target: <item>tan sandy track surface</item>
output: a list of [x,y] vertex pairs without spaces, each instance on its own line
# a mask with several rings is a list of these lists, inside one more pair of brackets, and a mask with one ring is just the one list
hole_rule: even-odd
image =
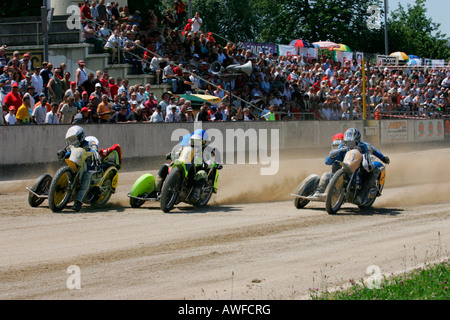
[[[392,163],[388,168],[386,185],[383,196],[377,200],[373,209],[362,214],[356,206],[345,205],[338,215],[331,216],[327,214],[322,203],[310,203],[304,210],[296,210],[291,195],[303,178],[312,173],[322,174],[327,169],[322,158],[287,159],[281,162],[279,176],[259,176],[259,167],[247,165],[225,166],[221,172],[219,193],[213,196],[210,206],[199,211],[181,203],[171,214],[164,214],[157,203],[146,203],[139,209],[132,209],[126,195],[137,178],[145,172],[120,172],[118,189],[105,209],[97,210],[87,207],[77,214],[72,214],[71,207],[59,214],[50,212],[46,200],[39,208],[31,208],[27,202],[26,186],[31,186],[33,180],[0,182],[0,299],[281,299],[304,299],[309,297],[309,288],[327,289],[346,284],[351,279],[359,280],[366,276],[367,267],[377,265],[386,274],[402,271],[426,262],[449,256],[450,232],[450,148],[443,148],[425,151],[389,152]],[[67,289],[67,267],[77,265],[81,271],[81,290]]]

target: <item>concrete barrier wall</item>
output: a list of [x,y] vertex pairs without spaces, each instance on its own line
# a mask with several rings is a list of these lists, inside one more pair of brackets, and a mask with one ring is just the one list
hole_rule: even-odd
[[[267,129],[268,136],[267,147],[274,143],[270,138],[271,133],[278,134],[280,150],[322,147],[328,147],[334,134],[345,131],[348,127],[357,127],[363,134],[365,140],[375,145],[444,140],[444,122],[440,120],[413,120],[391,121],[370,121],[365,123],[361,121],[308,121],[286,122],[250,122],[203,123],[203,128],[209,131],[213,143],[216,137],[224,139],[223,143],[216,141],[216,145],[223,145],[223,154],[230,150],[233,143],[229,139],[242,139],[245,134],[247,137],[258,136],[258,143],[250,138],[246,139],[246,150],[254,151],[261,148],[259,139]],[[95,136],[99,139],[101,148],[105,148],[117,143],[121,145],[124,158],[156,157],[165,155],[178,141],[172,141],[172,136],[176,129],[185,129],[179,132],[180,136],[195,129],[194,124],[168,123],[144,124],[93,124],[83,126],[87,134]],[[0,126],[0,165],[28,164],[52,162],[57,161],[56,152],[65,145],[65,134],[70,125],[34,125],[30,126]],[[236,141],[233,146],[238,146]]]

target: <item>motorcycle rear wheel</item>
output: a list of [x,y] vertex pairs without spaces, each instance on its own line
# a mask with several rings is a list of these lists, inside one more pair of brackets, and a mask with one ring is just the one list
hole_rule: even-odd
[[328,189],[326,200],[326,209],[329,214],[336,214],[342,205],[344,201],[345,196],[346,180],[346,174],[343,169],[339,169],[333,176],[330,182]]
[[173,209],[179,195],[179,189],[181,181],[182,174],[180,168],[176,167],[171,170],[164,183],[163,187],[161,192],[160,207],[162,211],[166,213]]
[[99,198],[96,202],[91,205],[95,207],[100,207],[106,205],[112,195],[113,192],[112,185],[113,174],[110,174],[103,182],[101,186],[99,187],[102,189],[107,189]]
[[[48,174],[43,174],[38,178],[30,189],[34,191],[36,194],[43,195],[47,194],[48,195],[50,185],[52,181],[52,177]],[[28,201],[30,206],[33,207],[38,207],[39,205],[43,203],[46,198],[44,197],[38,197],[34,194],[30,192],[29,191]]]
[[49,194],[48,200],[50,209],[54,212],[58,212],[63,210],[71,199],[72,190],[71,186],[73,182],[74,175],[71,170],[68,166],[64,166],[58,170],[50,185]]

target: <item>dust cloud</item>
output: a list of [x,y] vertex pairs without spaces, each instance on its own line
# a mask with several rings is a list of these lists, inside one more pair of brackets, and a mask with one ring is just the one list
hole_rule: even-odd
[[[391,158],[391,164],[387,166],[386,183],[383,194],[375,203],[375,207],[388,206],[402,206],[426,204],[450,201],[450,149],[445,149],[436,149],[412,151],[397,151],[391,150],[384,153]],[[219,190],[212,203],[217,205],[226,204],[251,203],[281,201],[295,199],[290,195],[295,192],[302,180],[311,174],[316,174],[320,176],[331,168],[324,164],[324,158],[308,158],[301,159],[280,160],[280,170],[276,176],[260,176],[259,171],[259,166],[255,165],[225,166],[221,173],[219,180]]]
[[[304,178],[312,174],[316,174],[320,176],[331,168],[323,163],[327,151],[325,150],[323,156],[306,152],[287,155],[280,154],[280,164],[278,174],[273,176],[261,176],[260,171],[261,165],[226,165],[220,172],[218,193],[211,200],[210,205],[258,203],[294,200],[293,194]],[[375,203],[374,207],[384,207],[416,205],[437,203],[450,201],[450,148],[441,148],[421,150],[384,150],[380,150],[390,157],[392,163],[387,166],[386,183],[383,194]],[[147,171],[130,172],[120,171],[118,191],[111,199],[111,203],[117,206],[129,206],[129,200],[126,194],[130,191],[133,184],[139,176]],[[0,184],[0,194],[27,192],[25,188],[32,185],[35,179],[4,181]],[[156,163],[148,172],[156,174]]]

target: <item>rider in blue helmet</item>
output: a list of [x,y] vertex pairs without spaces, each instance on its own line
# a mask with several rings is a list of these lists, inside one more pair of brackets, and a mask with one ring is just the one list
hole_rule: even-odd
[[[182,149],[187,146],[191,146],[195,149],[197,149],[196,154],[194,161],[198,162],[197,166],[201,166],[197,171],[203,170],[208,171],[215,162],[216,150],[208,148],[206,144],[207,138],[208,140],[208,135],[206,131],[202,129],[196,129],[192,134],[188,134],[182,137],[180,142],[171,152],[166,155],[166,159],[172,162],[177,159]],[[163,164],[161,167],[155,180],[155,197],[158,197],[161,191],[163,183],[168,175],[169,171],[170,164]],[[220,169],[223,167],[219,164],[216,168]],[[194,198],[197,193],[193,192]],[[201,185],[202,181],[199,183],[201,191]]]
[[363,206],[370,201],[369,194],[374,187],[377,179],[382,171],[372,163],[371,156],[372,154],[381,160],[384,164],[389,164],[390,160],[388,156],[383,155],[378,149],[368,143],[361,140],[361,134],[359,130],[355,128],[348,128],[344,134],[344,138],[342,143],[336,150],[332,150],[326,160],[326,164],[332,165],[336,160],[343,161],[346,152],[351,149],[358,149],[363,155],[363,165],[365,176],[363,186],[360,191],[356,196],[355,203]]

